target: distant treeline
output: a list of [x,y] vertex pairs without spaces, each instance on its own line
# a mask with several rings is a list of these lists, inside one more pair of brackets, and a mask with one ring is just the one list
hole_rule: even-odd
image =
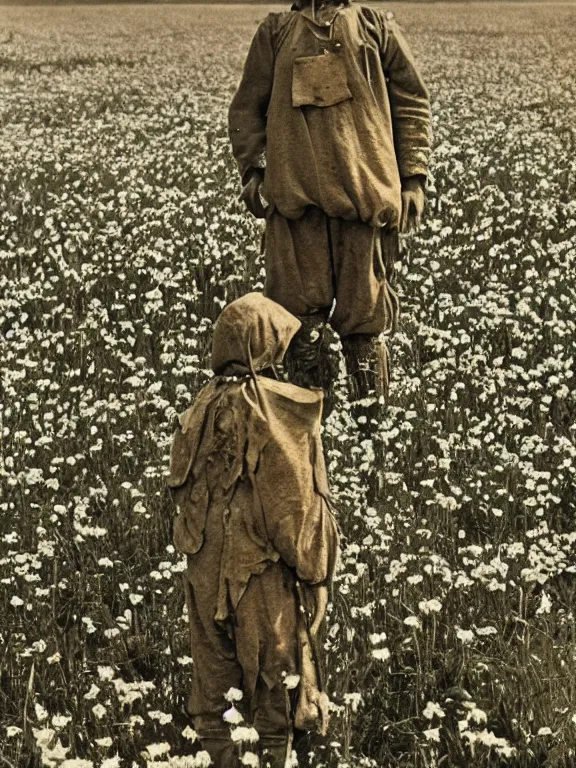
[[[268,1],[270,0],[0,0],[0,6],[41,6],[64,5],[139,5],[143,4],[152,5],[164,4],[167,5],[180,4],[184,5],[193,4],[208,5],[217,4],[250,5],[283,5],[290,4],[290,1],[283,3],[276,0]],[[417,0],[400,0],[400,2],[413,2]],[[382,0],[374,0],[379,3]]]
[[[190,5],[211,5],[215,4],[230,5],[278,5],[287,6],[291,5],[291,0],[284,2],[277,0],[0,0],[0,6],[42,6],[65,5],[139,5],[143,4],[152,5],[171,5],[175,4]],[[391,0],[392,4],[405,3],[420,3],[424,2],[433,4],[437,2],[458,4],[474,2],[478,0]],[[480,2],[517,2],[522,3],[526,0],[480,0]],[[557,0],[535,0],[535,4],[553,4]],[[388,0],[362,0],[372,5],[381,2],[388,2]]]
[[[285,3],[278,0],[237,0],[0,0],[0,6],[42,6],[65,5],[140,5],[144,4],[151,5],[170,5],[179,4],[186,5],[191,4],[210,5],[214,4],[243,5],[283,5],[290,4],[290,0]],[[423,0],[395,0],[395,2],[414,2]],[[369,0],[372,2],[379,2],[383,0]],[[429,0],[433,2],[436,0]]]
[[[186,5],[190,4],[211,5],[215,4],[232,5],[291,5],[290,0],[286,2],[282,2],[278,0],[235,0],[0,0],[0,6],[42,6],[65,5],[158,5],[162,4],[167,5],[181,4]],[[393,0],[396,2],[415,2],[423,0]],[[380,2],[384,0],[370,0],[370,2]],[[437,0],[429,0],[434,3]]]
[[[0,6],[42,6],[65,5],[172,5],[176,4],[187,5],[211,5],[215,4],[230,5],[275,5],[290,6],[292,0],[288,0],[284,2],[277,0],[0,0]],[[552,5],[558,3],[562,5],[576,3],[576,0],[361,0],[375,6],[380,2],[391,2],[395,5],[401,3],[445,3],[462,4],[480,2],[486,2],[510,4],[519,3],[517,4]]]

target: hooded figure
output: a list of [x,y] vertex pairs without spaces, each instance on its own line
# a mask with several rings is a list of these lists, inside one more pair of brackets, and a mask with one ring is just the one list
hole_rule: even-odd
[[315,636],[323,617],[339,545],[338,528],[329,506],[329,493],[320,437],[322,392],[303,389],[258,374],[279,364],[301,323],[281,306],[257,293],[250,293],[225,307],[214,328],[212,364],[215,376],[201,392],[193,405],[180,417],[172,448],[169,483],[178,511],[174,526],[174,544],[189,556],[185,581],[194,667],[188,708],[203,746],[220,768],[236,765],[234,747],[222,716],[228,705],[224,697],[231,687],[243,691],[243,716],[259,732],[260,744],[271,767],[283,768],[291,750],[293,728],[326,731],[327,697],[323,694]]

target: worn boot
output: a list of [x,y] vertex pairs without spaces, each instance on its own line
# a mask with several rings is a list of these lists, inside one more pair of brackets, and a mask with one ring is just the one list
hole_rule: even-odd
[[370,398],[387,397],[389,381],[389,358],[385,339],[377,336],[365,334],[353,334],[342,339],[342,347],[346,365],[348,380],[349,398],[352,403]]
[[[364,334],[356,334],[341,339],[347,372],[349,399],[351,403],[351,411],[362,439],[371,439],[377,434],[378,426],[383,419],[385,407],[384,402],[388,392],[389,376],[389,361],[385,338]],[[379,441],[375,440],[375,453]]]
[[318,312],[312,314],[298,317],[302,324],[300,329],[293,338],[284,358],[284,366],[289,379],[292,383],[305,388],[322,388],[325,393],[324,414],[328,414],[332,406],[332,391],[333,383],[338,375],[338,362],[337,355],[331,348],[326,313]]
[[362,473],[366,489],[366,504],[370,507],[377,507],[380,494],[380,478],[385,459],[382,441],[379,431],[385,412],[385,397],[388,391],[389,372],[388,354],[384,338],[359,334],[341,339],[347,369],[349,398],[351,402],[351,413],[358,429],[359,437],[362,443],[369,441],[373,454],[370,464]]

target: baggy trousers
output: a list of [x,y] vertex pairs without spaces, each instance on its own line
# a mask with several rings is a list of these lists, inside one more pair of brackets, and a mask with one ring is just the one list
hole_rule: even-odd
[[266,220],[265,243],[266,280],[264,294],[297,316],[304,316],[316,312],[328,313],[335,299],[335,308],[329,322],[341,338],[358,334],[376,336],[382,333],[392,333],[396,328],[399,311],[398,296],[391,286],[394,270],[394,263],[398,257],[398,229],[377,228],[362,222],[329,217],[319,208],[309,207],[300,219],[295,220],[287,219],[271,206]]
[[228,626],[222,627],[214,621],[219,585],[219,570],[223,538],[222,510],[217,503],[209,510],[203,546],[197,554],[188,556],[188,568],[184,578],[189,619],[193,663],[192,688],[187,706],[203,748],[209,752],[216,768],[231,768],[237,765],[236,750],[230,738],[230,726],[223,721],[222,715],[230,705],[224,697],[231,687],[244,692],[244,698],[237,706],[244,716],[247,724],[253,725],[260,735],[259,743],[247,748],[254,751],[267,750],[268,762],[274,768],[283,768],[292,740],[292,703],[287,689],[283,682],[283,674],[297,674],[299,663],[297,637],[297,603],[294,572],[281,561],[270,563],[263,573],[251,577]]

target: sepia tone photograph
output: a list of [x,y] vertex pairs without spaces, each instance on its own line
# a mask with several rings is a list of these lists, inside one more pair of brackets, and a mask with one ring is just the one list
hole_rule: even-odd
[[0,0],[0,768],[576,768],[576,0],[289,0],[285,3],[176,0]]

